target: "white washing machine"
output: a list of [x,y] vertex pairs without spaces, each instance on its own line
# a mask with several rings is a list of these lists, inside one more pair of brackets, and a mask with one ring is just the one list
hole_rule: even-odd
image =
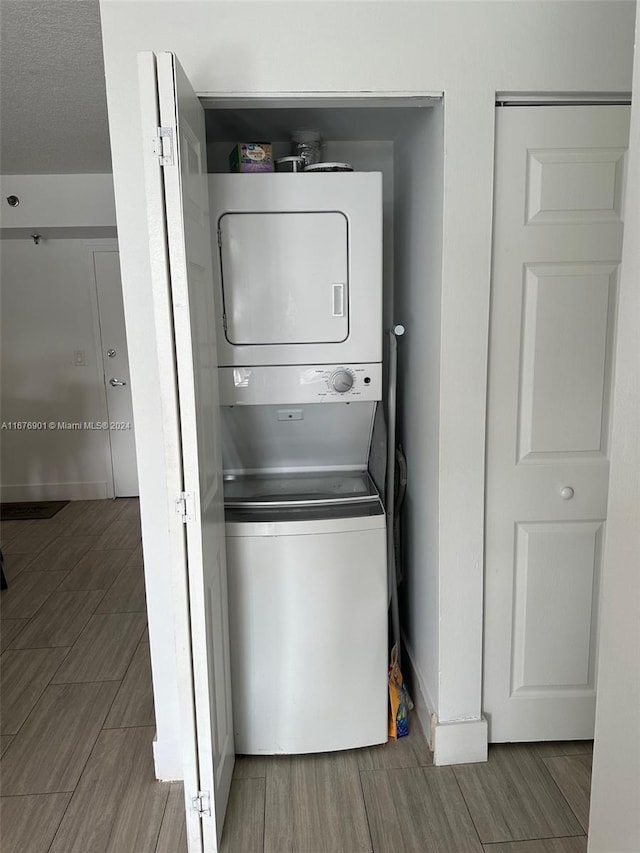
[[[339,368],[355,378],[350,389],[341,393],[332,388],[337,371],[320,366],[308,382],[310,367],[257,367],[234,385],[232,368],[221,371],[227,381],[221,383],[225,501],[232,680],[236,752],[248,754],[304,753],[348,749],[387,741],[387,602],[386,519],[379,495],[367,471],[376,407],[375,397],[380,394],[379,377],[367,368],[362,376],[352,364]],[[279,395],[286,403],[266,403]]]
[[383,743],[387,738],[387,585],[385,517],[378,495],[366,472],[239,477],[226,483],[227,552],[232,679],[236,752],[246,754],[297,754],[338,750]]

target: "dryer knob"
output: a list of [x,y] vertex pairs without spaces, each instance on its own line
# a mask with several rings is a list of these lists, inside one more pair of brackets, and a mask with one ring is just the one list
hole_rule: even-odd
[[352,373],[346,370],[337,370],[331,377],[331,384],[334,390],[340,393],[346,393],[352,388],[354,380]]

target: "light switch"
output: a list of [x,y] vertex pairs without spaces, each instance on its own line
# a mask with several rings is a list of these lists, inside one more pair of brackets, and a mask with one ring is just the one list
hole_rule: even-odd
[[74,358],[73,362],[75,366],[86,366],[86,354],[84,350],[75,350],[74,353]]

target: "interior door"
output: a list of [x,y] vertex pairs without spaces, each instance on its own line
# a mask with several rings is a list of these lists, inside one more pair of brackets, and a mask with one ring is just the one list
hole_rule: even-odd
[[93,258],[98,307],[104,378],[107,408],[114,491],[115,497],[138,496],[138,481],[127,346],[119,262],[119,253],[115,250],[93,251]]
[[[154,125],[144,126],[147,187],[153,186],[148,173],[162,169],[164,211],[158,211],[157,199],[147,196],[154,291],[163,289],[163,257],[168,257],[173,338],[164,344],[175,352],[184,498],[189,609],[190,654],[194,705],[196,762],[192,762],[192,739],[185,737],[185,794],[190,851],[199,849],[193,822],[195,789],[204,794],[198,802],[202,831],[202,847],[206,853],[217,852],[230,789],[234,758],[229,652],[229,636],[220,431],[213,286],[206,172],[206,149],[203,110],[174,54],[160,52],[154,60],[152,54],[139,55],[143,117],[152,116],[156,103],[159,113]],[[186,714],[182,724],[189,728],[191,721]],[[185,637],[176,638],[179,650]],[[168,353],[158,356],[161,366]],[[164,242],[158,242],[159,230]]]
[[484,706],[491,742],[592,738],[593,734],[596,682],[599,571],[607,507],[609,394],[617,276],[622,244],[622,198],[629,111],[625,106],[586,106],[511,107],[498,109],[496,127],[496,171],[487,438],[484,670]]

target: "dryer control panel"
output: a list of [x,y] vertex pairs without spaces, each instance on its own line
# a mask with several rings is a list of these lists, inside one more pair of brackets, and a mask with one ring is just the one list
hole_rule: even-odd
[[219,367],[220,405],[270,405],[274,404],[373,401],[381,400],[382,394],[382,365],[378,363],[361,364],[295,365],[243,367]]

